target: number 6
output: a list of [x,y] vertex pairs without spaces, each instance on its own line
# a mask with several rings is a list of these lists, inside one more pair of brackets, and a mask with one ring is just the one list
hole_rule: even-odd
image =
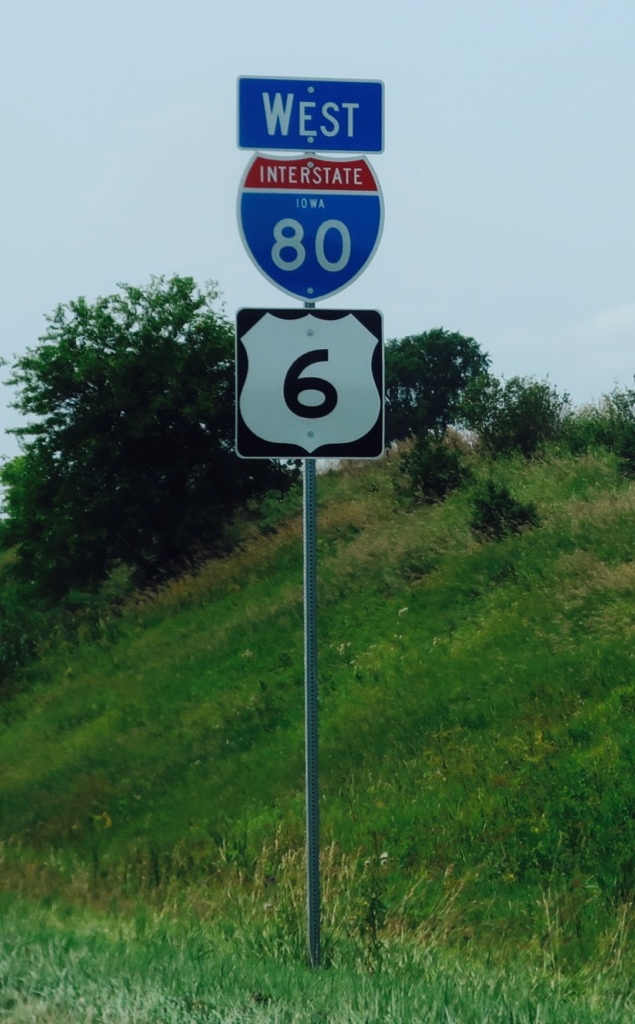
[[[328,361],[328,349],[323,349],[309,351],[297,358],[290,367],[285,377],[283,388],[284,399],[287,406],[295,415],[310,419],[328,416],[335,408],[338,401],[338,394],[333,384],[322,378],[311,376],[301,378],[300,373],[310,365],[317,362]],[[307,405],[300,402],[299,397],[301,393],[308,390],[322,392],[323,400],[319,405]]]

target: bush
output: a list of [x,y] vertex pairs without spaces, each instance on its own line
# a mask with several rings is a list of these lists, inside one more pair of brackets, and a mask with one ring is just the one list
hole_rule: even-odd
[[447,494],[461,486],[469,477],[470,471],[464,464],[460,451],[450,444],[446,434],[431,432],[416,438],[411,447],[400,456],[400,470],[409,477],[409,488],[414,496],[419,500],[426,502],[442,500]]
[[523,503],[514,498],[506,485],[497,485],[490,479],[485,486],[484,492],[475,496],[473,504],[473,511],[470,521],[470,528],[479,540],[497,540],[509,533],[519,533],[522,529],[539,526],[539,517],[534,503]]
[[462,416],[466,425],[477,432],[480,445],[491,455],[506,455],[518,452],[527,457],[531,457],[547,442],[558,440],[563,434],[570,406],[567,393],[561,395],[546,381],[537,381],[530,378],[513,377],[504,384],[489,375],[482,375],[468,386],[462,405]]
[[38,605],[30,601],[24,584],[8,581],[4,577],[0,579],[0,703],[10,694],[12,681],[15,674],[36,652],[41,638],[46,635],[50,623],[45,611]]
[[40,597],[31,585],[12,577],[10,559],[5,556],[3,570],[0,574],[0,705],[21,687],[28,674],[29,665],[55,643],[73,642],[78,638],[101,638],[112,635],[117,626],[123,604],[132,592],[132,583],[129,570],[122,565],[115,568],[97,591],[72,590],[62,598],[53,601]]
[[597,406],[586,406],[567,417],[564,427],[564,436],[568,446],[573,454],[579,454],[595,447],[600,447],[612,452],[617,456],[624,471],[630,475],[635,475],[635,390],[615,388],[610,394],[605,396]]

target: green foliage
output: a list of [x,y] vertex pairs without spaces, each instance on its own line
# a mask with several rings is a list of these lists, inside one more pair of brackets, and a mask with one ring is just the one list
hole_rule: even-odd
[[134,591],[130,570],[122,565],[116,566],[97,589],[84,590],[72,589],[53,603],[44,596],[34,593],[33,587],[12,573],[12,557],[9,557],[0,573],[0,702],[4,704],[3,714],[9,714],[7,701],[10,695],[28,688],[29,672],[49,648],[79,641],[115,639],[120,618],[121,607]]
[[0,579],[0,698],[6,697],[12,684],[11,682],[18,669],[34,656],[43,640],[48,635],[50,627],[50,618],[42,606],[32,601],[28,588],[23,584],[7,577],[6,572]]
[[2,469],[1,479],[6,491],[0,537],[3,547],[17,546],[16,575],[49,597],[64,595],[73,587],[87,588],[100,582],[118,562],[135,566],[140,580],[152,578],[161,569],[178,564],[195,551],[215,549],[223,543],[226,522],[237,508],[272,487],[284,490],[292,478],[291,470],[268,461],[245,463],[233,452],[234,416],[233,327],[213,307],[218,294],[211,285],[199,291],[190,277],[154,278],[145,289],[122,284],[118,293],[89,303],[83,298],[58,306],[37,346],[16,361],[9,382],[19,389],[16,406],[30,422],[17,430],[23,454]]
[[[512,950],[564,972],[589,962],[609,965],[626,958],[633,925],[628,909],[635,887],[633,799],[635,724],[632,672],[632,538],[635,495],[610,455],[595,451],[579,457],[548,452],[539,461],[515,457],[496,462],[496,485],[537,506],[544,529],[510,533],[499,545],[473,543],[471,494],[465,487],[432,504],[410,502],[394,490],[397,457],[318,478],[321,807],[324,866],[323,905],[333,963],[345,947],[361,962],[385,973],[395,935],[413,943],[505,957]],[[2,885],[20,892],[127,906],[140,899],[165,912],[183,903],[219,922],[236,921],[259,938],[260,951],[294,957],[302,947],[304,903],[303,646],[301,529],[297,517],[257,537],[223,560],[127,603],[116,636],[89,636],[75,649],[53,646],[38,664],[39,685],[12,700],[0,732],[0,818],[3,822]],[[475,477],[493,468],[473,460]]]
[[470,528],[479,539],[488,540],[497,540],[509,533],[517,533],[524,529],[537,526],[540,521],[536,506],[533,502],[523,503],[514,498],[506,484],[499,485],[490,479],[485,484],[483,491],[474,495],[473,502],[473,511],[470,521]]
[[454,421],[458,413],[462,394],[470,382],[486,370],[489,364],[489,357],[483,353],[475,339],[441,328],[436,328],[421,334],[387,342],[385,356],[385,383],[386,444],[435,429],[442,429]]
[[365,860],[358,883],[356,907],[353,902],[356,930],[361,941],[364,967],[371,972],[381,969],[385,944],[382,935],[386,922],[387,913],[386,896],[386,870],[385,861],[387,854],[381,854],[377,848],[377,837],[375,837],[375,847],[374,854]]
[[462,405],[462,421],[475,431],[484,450],[493,456],[506,455],[518,452],[527,457],[531,457],[547,443],[558,440],[562,435],[569,407],[569,400],[566,394],[560,395],[555,388],[547,382],[516,376],[504,383],[489,375],[483,374],[468,385]]
[[586,406],[571,413],[566,419],[564,433],[565,442],[575,454],[580,453],[596,447],[600,447],[612,452],[618,457],[625,472],[631,476],[635,474],[635,390],[615,388],[609,395],[605,396],[597,406]]
[[272,911],[259,912],[254,902],[246,907],[238,886],[233,900],[240,908],[232,917],[202,921],[196,912],[179,921],[149,912],[139,901],[127,917],[110,912],[82,911],[56,900],[52,907],[37,906],[27,899],[2,902],[3,927],[0,939],[0,1017],[9,1024],[84,1024],[88,1021],[143,1024],[210,1024],[238,1022],[301,1024],[407,1024],[419,1020],[431,1024],[631,1024],[633,995],[625,967],[564,977],[547,962],[537,967],[522,960],[503,966],[479,963],[460,950],[449,954],[431,943],[424,948],[394,940],[382,950],[381,971],[370,972],[349,959],[326,970],[307,971],[302,951],[274,944],[277,937]]
[[415,438],[411,445],[400,454],[400,469],[408,478],[410,491],[418,499],[427,502],[444,499],[447,494],[461,486],[471,475],[459,445],[453,444],[445,432],[430,431]]

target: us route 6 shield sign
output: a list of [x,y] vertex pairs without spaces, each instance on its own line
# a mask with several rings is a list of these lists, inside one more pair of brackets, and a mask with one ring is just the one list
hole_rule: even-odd
[[370,310],[318,310],[242,309],[237,314],[237,354],[236,448],[239,455],[246,458],[307,457],[375,458],[384,454],[383,397],[383,329],[381,312]]

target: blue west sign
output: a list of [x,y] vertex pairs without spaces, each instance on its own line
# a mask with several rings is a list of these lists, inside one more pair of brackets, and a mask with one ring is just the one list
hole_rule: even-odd
[[238,201],[238,220],[243,241],[252,260],[268,280],[288,294],[305,301],[323,299],[340,291],[361,274],[373,256],[379,242],[383,225],[383,202],[379,183],[368,161],[363,157],[333,159],[309,155],[295,158],[271,157],[256,154],[248,166],[240,186]]
[[238,81],[238,147],[248,149],[376,153],[383,152],[383,82],[377,81],[240,77]]

